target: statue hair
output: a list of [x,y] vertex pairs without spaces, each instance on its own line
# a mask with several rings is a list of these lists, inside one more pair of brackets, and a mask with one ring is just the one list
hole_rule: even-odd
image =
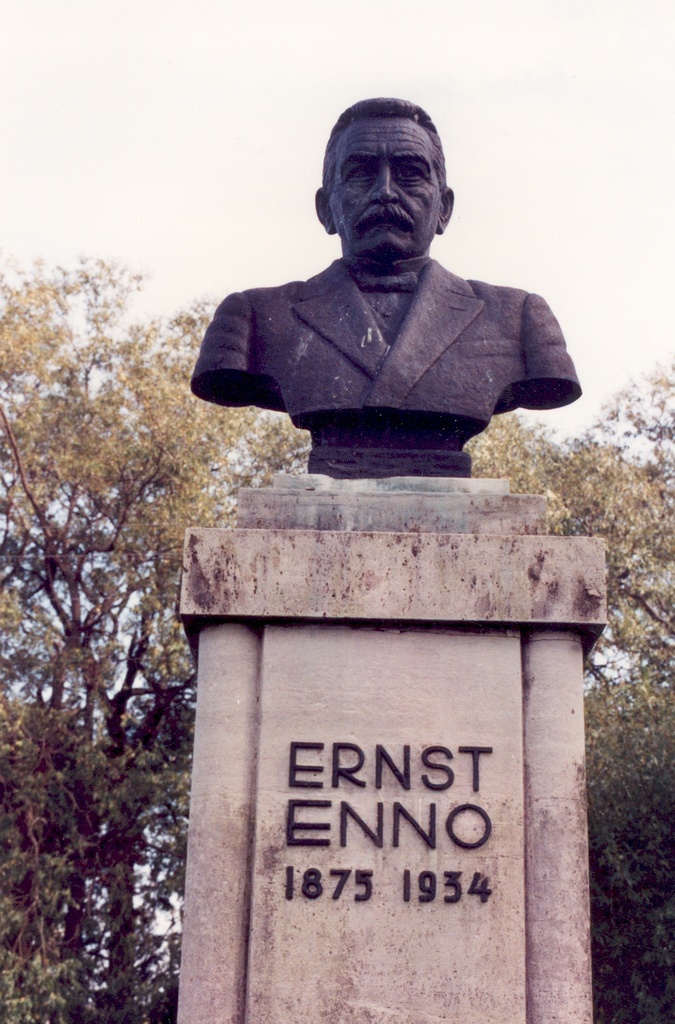
[[445,188],[447,184],[445,162],[441,141],[436,128],[429,115],[419,106],[409,101],[392,98],[375,98],[357,102],[341,114],[331,132],[326,149],[323,168],[323,186],[329,193],[334,183],[338,143],[341,137],[349,125],[356,121],[372,118],[404,118],[412,120],[427,132],[431,140],[433,149],[433,163],[440,187]]

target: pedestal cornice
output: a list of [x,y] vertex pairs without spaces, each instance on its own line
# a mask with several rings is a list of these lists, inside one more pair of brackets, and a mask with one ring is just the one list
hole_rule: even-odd
[[181,612],[187,622],[197,619],[222,620],[280,619],[367,622],[383,619],[405,622],[457,624],[466,623],[541,628],[554,626],[579,630],[590,642],[599,635],[606,621],[604,547],[600,539],[579,537],[523,536],[255,529],[190,529],[186,536]]

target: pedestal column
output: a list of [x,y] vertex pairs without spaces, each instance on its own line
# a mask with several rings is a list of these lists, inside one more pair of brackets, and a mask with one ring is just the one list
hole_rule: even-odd
[[189,846],[186,877],[186,897],[181,963],[179,1016],[182,1022],[220,1024],[245,1021],[253,845],[253,827],[255,819],[256,753],[259,729],[260,632],[245,625],[231,622],[206,626],[200,631],[198,694],[190,806]]
[[569,632],[536,631],[523,638],[526,837],[526,898],[528,985],[528,1024],[592,1024],[592,1009],[585,769],[582,647],[579,636]]

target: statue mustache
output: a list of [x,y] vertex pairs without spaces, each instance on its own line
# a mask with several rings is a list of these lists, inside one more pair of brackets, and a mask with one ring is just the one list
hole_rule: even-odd
[[372,226],[384,223],[392,225],[411,232],[415,226],[414,219],[399,205],[379,204],[369,206],[359,218],[356,223],[356,228],[360,230],[366,230]]

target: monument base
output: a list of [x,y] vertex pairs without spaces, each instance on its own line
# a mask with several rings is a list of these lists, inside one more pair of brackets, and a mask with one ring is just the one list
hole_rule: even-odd
[[298,1024],[414,1024],[457,1020],[480,1024],[591,1024],[591,1003],[583,756],[582,656],[603,624],[602,548],[596,540],[545,536],[543,499],[509,495],[506,482],[451,480],[332,481],[311,477],[277,479],[271,490],[241,492],[238,530],[188,532],[182,612],[199,638],[199,677],[179,1012],[179,1024]]

